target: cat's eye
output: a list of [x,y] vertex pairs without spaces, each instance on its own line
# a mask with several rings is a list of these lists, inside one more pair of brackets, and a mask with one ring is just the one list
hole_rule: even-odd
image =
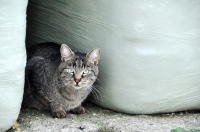
[[71,68],[67,68],[66,71],[69,73],[73,73],[74,71],[75,70]]
[[89,74],[89,70],[85,70],[84,69],[83,74]]

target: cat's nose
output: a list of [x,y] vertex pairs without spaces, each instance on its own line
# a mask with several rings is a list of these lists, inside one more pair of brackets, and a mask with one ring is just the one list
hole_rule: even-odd
[[76,84],[77,86],[78,84],[81,80],[81,74],[75,74],[74,79],[74,80]]
[[81,80],[82,79],[77,79],[75,77],[74,81],[76,82],[77,85]]

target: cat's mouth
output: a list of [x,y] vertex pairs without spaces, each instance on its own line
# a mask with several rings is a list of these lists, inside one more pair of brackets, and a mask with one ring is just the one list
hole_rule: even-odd
[[76,89],[80,89],[84,86],[77,85],[73,85],[73,88]]
[[75,89],[81,89],[83,86],[82,82],[76,83],[74,80],[72,83],[72,87]]

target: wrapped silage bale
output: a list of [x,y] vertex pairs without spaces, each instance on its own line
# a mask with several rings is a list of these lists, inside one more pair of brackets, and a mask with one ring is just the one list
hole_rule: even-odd
[[62,0],[58,1],[50,0],[30,0],[28,12],[28,30],[27,38],[28,46],[41,42],[52,41],[59,43],[66,43],[74,49],[80,49],[86,52],[93,47],[99,46],[101,48],[100,71],[98,87],[97,88],[100,93],[90,100],[101,106],[109,108],[113,110],[133,114],[147,114],[169,112],[200,109],[200,16],[200,1],[198,0],[143,0],[106,0],[82,0]]
[[1,0],[0,3],[0,132],[3,132],[12,127],[12,126],[17,119],[20,111],[23,93],[24,83],[24,72],[26,60],[25,41],[26,19],[26,14],[27,0]]

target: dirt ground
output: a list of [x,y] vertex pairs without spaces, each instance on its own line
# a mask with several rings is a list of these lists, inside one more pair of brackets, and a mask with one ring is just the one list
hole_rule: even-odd
[[[200,129],[200,111],[171,113],[170,114],[148,115],[129,115],[116,112],[98,106],[91,103],[85,103],[85,107],[87,111],[85,114],[79,115],[69,114],[68,117],[62,119],[52,118],[49,112],[47,111],[30,110],[26,109],[27,110],[21,110],[18,121],[20,127],[22,132],[169,132],[173,129],[179,127],[186,129],[194,128],[196,129]],[[9,132],[15,131],[13,130],[9,130]]]

